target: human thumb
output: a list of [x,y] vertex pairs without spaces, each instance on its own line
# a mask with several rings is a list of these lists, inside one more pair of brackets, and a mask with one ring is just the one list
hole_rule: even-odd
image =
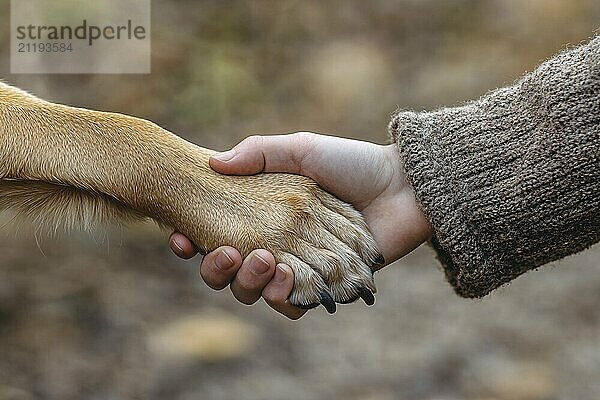
[[291,135],[277,135],[273,136],[251,136],[245,139],[232,149],[224,152],[214,154],[209,161],[211,167],[217,172],[230,175],[250,175],[262,172],[276,172],[299,173],[299,167],[296,160],[302,159],[302,154],[297,154],[302,151],[302,146],[296,146],[297,136]]

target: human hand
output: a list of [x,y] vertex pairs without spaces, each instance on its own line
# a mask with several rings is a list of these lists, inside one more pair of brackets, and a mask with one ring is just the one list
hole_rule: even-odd
[[[382,146],[371,143],[316,134],[307,132],[288,135],[268,136],[252,136],[241,142],[231,150],[216,155],[210,159],[210,165],[216,171],[224,174],[248,175],[263,172],[283,172],[299,174],[312,178],[324,189],[340,199],[349,203],[362,213],[385,259],[382,266],[405,255],[431,237],[432,231],[431,226],[419,209],[412,189],[406,180],[403,167],[395,145]],[[200,269],[201,276],[210,287],[220,289],[229,284],[235,297],[245,304],[252,304],[262,295],[270,306],[291,318],[298,318],[305,312],[286,301],[293,286],[293,276],[290,268],[284,265],[277,266],[277,271],[284,280],[270,279],[277,276],[273,258],[266,250],[257,250],[243,261],[237,250],[230,247],[222,247],[204,257]],[[196,253],[190,241],[182,235],[175,233],[171,238],[171,247],[176,254],[184,258],[192,257]],[[256,275],[252,267],[261,264],[260,258],[267,264],[262,274]],[[225,271],[216,265],[225,260],[231,265]]]

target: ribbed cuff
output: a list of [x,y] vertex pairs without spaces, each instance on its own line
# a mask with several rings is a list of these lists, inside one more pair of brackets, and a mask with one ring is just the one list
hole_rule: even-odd
[[477,100],[460,107],[440,109],[434,112],[395,112],[389,126],[389,131],[398,146],[407,174],[423,212],[433,226],[434,234],[431,242],[445,270],[446,277],[459,295],[466,297],[481,297],[527,271],[584,249],[600,241],[600,139],[600,36],[586,45],[564,52],[549,60],[511,86],[496,90]]
[[[463,216],[457,185],[454,179],[458,166],[450,161],[457,150],[448,146],[444,139],[450,133],[441,131],[449,115],[438,113],[396,112],[389,125],[390,134],[398,145],[405,168],[408,181],[412,186],[422,211],[433,227],[434,235],[430,243],[436,252],[439,260],[443,265],[446,278],[460,296],[467,297],[482,297],[503,283],[498,281],[494,275],[489,274],[483,252],[477,241],[476,235],[469,227],[468,219]],[[469,113],[468,108],[447,111]]]

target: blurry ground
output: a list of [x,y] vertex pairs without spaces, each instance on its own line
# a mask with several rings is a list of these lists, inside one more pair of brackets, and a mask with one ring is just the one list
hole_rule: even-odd
[[[78,235],[61,239],[36,238],[31,234],[16,236],[10,227],[3,227],[0,237],[0,399],[346,399],[355,400],[420,399],[517,399],[597,399],[600,393],[600,248],[595,248],[523,277],[480,302],[458,299],[444,282],[430,251],[424,247],[377,275],[379,292],[376,306],[370,309],[360,304],[342,307],[334,317],[315,310],[298,322],[286,321],[261,304],[249,308],[234,302],[228,292],[213,293],[196,279],[195,262],[181,262],[168,252],[166,235],[148,227],[109,233],[107,240]],[[186,1],[154,1],[153,12],[153,74],[149,76],[13,76],[9,74],[8,1],[0,2],[0,77],[51,100],[147,117],[199,144],[224,150],[250,133],[310,130],[383,142],[389,113],[396,107],[423,109],[465,101],[511,81],[568,43],[575,44],[592,34],[600,20],[600,3],[594,0],[384,1],[319,2],[315,1]]]

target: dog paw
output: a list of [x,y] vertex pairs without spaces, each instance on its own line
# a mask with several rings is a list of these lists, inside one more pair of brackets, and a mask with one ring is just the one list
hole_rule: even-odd
[[384,261],[361,215],[353,208],[318,188],[312,190],[314,196],[298,203],[294,211],[296,217],[293,226],[293,233],[287,236],[282,247],[274,251],[275,259],[290,266],[294,272],[295,284],[289,299],[291,303],[305,309],[315,307],[322,304],[330,314],[336,311],[336,303],[346,304],[361,298],[369,305],[374,304],[375,285],[373,279],[372,267]]
[[372,266],[385,263],[361,214],[352,207],[319,188],[314,181],[300,176],[285,174],[265,174],[248,177],[226,177],[221,184],[221,197],[214,201],[218,206],[214,212],[220,215],[217,231],[209,235],[211,239],[203,249],[209,251],[221,245],[233,245],[245,256],[255,248],[264,248],[272,252],[277,262],[289,265],[294,272],[295,284],[288,301],[302,308],[312,308],[321,304],[331,313],[335,312],[337,303],[346,304],[361,298],[369,305],[373,305],[376,289],[373,279]]

